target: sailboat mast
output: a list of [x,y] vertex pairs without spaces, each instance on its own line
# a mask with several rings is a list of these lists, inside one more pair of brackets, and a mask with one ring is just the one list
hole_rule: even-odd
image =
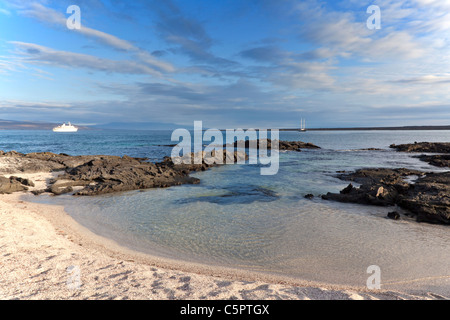
[[301,122],[300,131],[306,131],[306,119],[301,118]]

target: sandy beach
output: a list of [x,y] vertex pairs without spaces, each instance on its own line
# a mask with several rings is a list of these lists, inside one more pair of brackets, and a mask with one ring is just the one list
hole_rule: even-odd
[[74,221],[61,207],[27,202],[20,199],[22,195],[35,189],[42,189],[55,173],[18,173],[13,175],[33,180],[36,185],[27,191],[0,195],[0,299],[152,299],[167,300],[171,299],[208,300],[236,299],[241,300],[262,299],[266,300],[277,299],[289,300],[332,299],[352,300],[369,299],[434,299],[445,298],[431,293],[421,296],[391,291],[362,288],[341,287],[282,279],[244,271],[189,264],[178,261],[163,260],[124,248],[110,240],[97,236]]

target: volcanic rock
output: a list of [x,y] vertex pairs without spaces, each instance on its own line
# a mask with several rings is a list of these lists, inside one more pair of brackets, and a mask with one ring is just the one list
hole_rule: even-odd
[[[300,141],[286,141],[278,140],[278,149],[281,150],[296,151],[300,152],[302,148],[303,149],[320,149],[320,147],[315,145],[311,143],[307,143]],[[264,147],[268,149],[272,149],[272,143],[273,143],[271,139],[260,139],[258,140],[245,140],[235,141],[232,146],[236,147],[253,148],[259,148]],[[224,144],[223,147],[229,146],[228,144]],[[275,142],[276,140],[272,140]]]
[[[402,168],[398,169],[392,169],[380,168],[378,169],[364,169],[358,170],[352,173],[341,174],[338,177],[344,180],[350,180],[361,184],[360,188],[354,188],[351,183],[339,193],[328,193],[321,197],[326,200],[384,206],[390,206],[397,205],[402,208],[407,210],[415,216],[417,221],[444,224],[450,224],[450,172],[444,172],[426,173],[419,171]],[[404,179],[410,175],[420,176],[414,183],[408,183]]]
[[424,155],[416,156],[421,160],[427,162],[432,165],[434,166],[441,167],[450,167],[450,154],[442,154],[437,155]]
[[26,186],[16,177],[12,177],[8,178],[4,177],[0,177],[0,194],[8,194],[19,191],[23,191],[28,190],[27,186]]
[[[166,157],[161,163],[153,163],[126,156],[122,157],[108,156],[104,156],[93,159],[79,166],[67,170],[65,174],[58,177],[58,180],[73,180],[71,185],[67,184],[64,186],[85,186],[74,194],[77,195],[95,195],[123,191],[163,187],[167,187],[184,184],[198,184],[201,180],[189,176],[190,173],[196,171],[203,171],[217,164],[209,164],[204,161],[198,164],[194,163],[194,154],[190,154],[189,157],[183,157],[178,159],[181,163],[174,163],[172,158]],[[220,156],[224,158],[230,157],[235,161],[241,158],[246,159],[246,155],[238,152],[230,153],[223,152]],[[185,161],[190,158],[190,162]]]
[[389,212],[387,215],[388,218],[395,220],[399,220],[400,218],[400,214],[398,212],[392,211],[394,212]]
[[407,152],[415,152],[438,153],[450,153],[450,142],[421,142],[417,143],[418,142],[411,144],[402,144],[398,145],[394,144],[390,145],[390,148],[394,148],[398,151]]
[[446,142],[422,142],[418,143],[416,142],[413,144],[405,144],[397,145],[393,144],[389,147],[404,152],[415,152],[436,153],[438,154],[423,154],[417,157],[421,160],[427,162],[433,166],[442,167],[450,167],[450,143]]
[[[146,158],[134,158],[127,156],[92,155],[80,156],[72,156],[65,154],[56,154],[49,152],[22,154],[14,151],[6,152],[0,151],[0,156],[4,165],[1,169],[0,173],[52,171],[64,171],[64,173],[54,180],[47,189],[33,190],[36,195],[49,191],[55,195],[72,192],[76,195],[95,195],[116,192],[161,187],[166,187],[183,184],[194,184],[199,183],[199,179],[189,176],[190,172],[206,170],[221,163],[231,163],[248,160],[248,156],[242,152],[212,152],[213,159],[222,161],[207,161],[206,153],[202,152],[201,163],[194,163],[194,154],[187,155],[179,159],[181,163],[174,163],[172,158],[167,157],[160,163],[149,163]],[[15,177],[7,178],[3,177],[0,181],[0,193],[8,193],[27,190],[27,186],[33,186],[32,181]]]

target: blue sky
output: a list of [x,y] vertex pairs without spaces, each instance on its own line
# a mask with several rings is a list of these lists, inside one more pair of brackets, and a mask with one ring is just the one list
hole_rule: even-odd
[[[450,125],[450,0],[315,1],[271,0],[195,0],[122,1],[110,0],[32,0],[28,1],[0,0],[0,119],[61,122],[68,121],[78,124],[96,124],[112,122],[161,122],[192,126],[194,120],[202,120],[204,127],[226,128],[245,127],[282,128],[299,126],[301,118],[306,118],[308,127],[393,126],[414,125]],[[70,15],[66,11],[70,5],[78,5],[81,11],[81,29],[69,30],[65,23]],[[369,29],[365,23],[372,14],[365,12],[371,4],[380,7],[381,29]]]

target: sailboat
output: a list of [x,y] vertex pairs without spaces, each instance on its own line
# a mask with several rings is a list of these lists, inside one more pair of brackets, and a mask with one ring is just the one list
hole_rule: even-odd
[[299,131],[304,132],[306,131],[306,120],[302,118],[301,120],[301,124],[300,129]]

